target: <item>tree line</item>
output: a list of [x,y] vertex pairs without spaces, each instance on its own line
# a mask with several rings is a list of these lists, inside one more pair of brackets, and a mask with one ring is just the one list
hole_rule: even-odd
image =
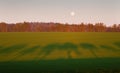
[[72,24],[64,23],[66,24],[61,23],[57,23],[51,22],[47,23],[41,22],[30,22],[14,23],[10,24],[3,22],[1,22],[0,25],[0,32],[120,32],[120,24],[114,24],[110,26],[107,26],[103,23],[94,23],[96,24],[88,23]]

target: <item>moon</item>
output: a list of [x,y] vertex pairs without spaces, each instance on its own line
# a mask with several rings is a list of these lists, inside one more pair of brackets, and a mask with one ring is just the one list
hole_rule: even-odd
[[72,16],[75,16],[75,12],[70,12],[71,17]]

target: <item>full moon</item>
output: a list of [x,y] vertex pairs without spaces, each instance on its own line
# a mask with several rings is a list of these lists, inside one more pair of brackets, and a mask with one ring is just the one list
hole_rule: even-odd
[[72,16],[75,16],[75,12],[70,12],[71,17]]

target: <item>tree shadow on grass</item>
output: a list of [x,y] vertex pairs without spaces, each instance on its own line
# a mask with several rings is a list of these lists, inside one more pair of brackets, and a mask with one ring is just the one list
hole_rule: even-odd
[[16,45],[11,46],[4,48],[3,47],[0,51],[0,54],[7,54],[13,52],[14,52],[23,48],[27,46],[24,44],[18,44]]
[[39,55],[43,55],[42,58],[44,58],[50,54],[51,53],[58,48],[59,48],[60,45],[57,43],[52,43],[54,44],[49,44],[43,47],[40,52]]
[[78,46],[72,43],[66,42],[68,43],[62,44],[56,43],[45,45],[47,46],[43,47],[39,55],[43,55],[42,58],[44,58],[54,51],[56,50],[63,51],[67,51],[68,59],[71,59],[72,58],[71,53],[73,50],[76,54],[80,54],[79,49],[78,51]]
[[96,57],[98,57],[95,52],[95,50],[99,49],[94,45],[89,43],[82,43],[81,42],[80,47],[84,49],[90,50],[91,53]]
[[0,50],[1,49],[4,47],[0,46]]
[[78,46],[72,43],[71,43],[68,42],[64,44],[60,46],[61,47],[57,49],[59,50],[63,50],[67,51],[68,58],[71,59],[72,58],[71,53],[73,51],[78,55],[80,55],[80,53],[78,49]]
[[0,52],[3,48],[3,46],[0,46]]
[[103,49],[109,50],[113,52],[115,52],[120,51],[120,50],[110,46],[105,45],[101,45],[99,46]]
[[114,42],[116,43],[112,43],[120,49],[120,42]]
[[18,55],[13,59],[12,60],[18,59],[17,58],[22,56],[27,55],[36,51],[36,50],[42,48],[38,45],[37,45],[35,46],[34,46],[30,48],[24,49],[23,51],[19,52],[19,55]]

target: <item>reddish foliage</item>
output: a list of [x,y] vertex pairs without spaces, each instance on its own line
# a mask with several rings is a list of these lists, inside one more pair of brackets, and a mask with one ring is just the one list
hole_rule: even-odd
[[83,23],[79,24],[69,24],[55,23],[51,22],[49,23],[35,22],[26,22],[13,24],[9,24],[2,22],[0,24],[0,32],[120,32],[120,24],[116,25],[118,24],[114,24],[111,26],[107,26],[103,23],[99,23],[93,24],[90,23],[86,24]]

